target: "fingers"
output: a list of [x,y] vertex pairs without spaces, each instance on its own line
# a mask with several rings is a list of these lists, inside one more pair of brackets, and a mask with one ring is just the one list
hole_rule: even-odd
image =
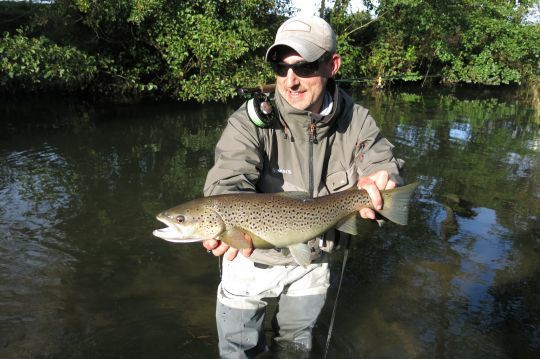
[[242,255],[246,256],[244,257],[249,257],[253,252],[254,249],[252,248],[246,248],[242,250]]
[[235,259],[239,251],[238,249],[232,247],[226,246],[228,247],[227,251],[226,249],[225,258],[231,261]]
[[360,210],[360,214],[362,218],[367,219],[375,220],[376,219],[376,215],[374,211],[369,208],[363,208]]
[[[210,251],[216,256],[220,256],[224,255],[225,258],[232,261],[238,254],[239,250],[228,245],[220,240],[210,239],[202,242],[203,247],[209,251]],[[246,234],[244,236],[249,245],[247,248],[242,249],[242,254],[247,257],[251,255],[254,250],[251,237]]]
[[387,183],[389,179],[389,176],[387,171],[379,171],[374,173],[371,177],[378,190],[385,189]]
[[247,248],[242,249],[242,254],[246,257],[250,256],[252,253],[254,249],[252,240],[250,236],[246,234],[244,234],[244,238],[249,242],[249,247]]
[[390,179],[389,179],[384,189],[392,189],[397,187],[397,183]]
[[[380,190],[391,189],[396,187],[396,183],[390,179],[387,171],[382,170],[372,174],[368,176],[361,177],[358,182],[358,188],[363,189],[367,191],[370,198],[375,209],[379,210],[382,209],[383,204],[380,192]],[[365,208],[360,211],[361,216],[364,218],[375,219],[375,212],[368,208]]]
[[211,240],[206,240],[202,242],[203,247],[207,249],[208,250],[212,250],[218,246],[218,241],[213,239],[209,239]]
[[[360,178],[358,184],[358,188],[366,190],[370,198],[374,208],[378,210],[382,208],[382,200],[379,188],[384,189],[388,180],[385,182],[384,175],[377,175],[381,172],[378,172],[370,176],[367,176]],[[380,184],[383,187],[379,187]]]
[[363,188],[367,191],[370,198],[375,209],[379,210],[382,209],[383,204],[379,189],[373,184],[371,184]]
[[[204,248],[205,248],[209,251],[210,251],[216,256],[220,256],[224,254],[229,250],[230,246],[221,241],[213,239],[209,239],[211,240],[206,240],[202,242]],[[234,254],[233,259],[235,256]]]

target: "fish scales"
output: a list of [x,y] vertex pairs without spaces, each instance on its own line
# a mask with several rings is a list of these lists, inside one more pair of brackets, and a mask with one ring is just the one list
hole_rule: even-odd
[[[155,230],[154,235],[172,242],[192,242],[210,239],[219,239],[237,248],[245,248],[251,245],[245,238],[243,234],[250,234],[254,248],[289,248],[298,263],[304,265],[310,259],[305,254],[306,249],[299,245],[335,227],[340,230],[354,235],[358,233],[356,218],[360,209],[365,207],[374,208],[366,191],[355,188],[333,194],[312,199],[301,198],[297,193],[263,194],[259,193],[241,194],[227,194],[200,198],[169,209],[158,214],[157,219],[166,224],[166,228]],[[384,208],[376,210],[389,220],[402,225],[407,224],[410,198],[418,183],[408,185],[394,189],[381,191]]]
[[[287,237],[297,240],[301,239],[308,240],[320,234],[333,226],[343,217],[364,207],[370,207],[371,203],[366,191],[350,190],[315,199],[301,199],[272,194],[241,194],[239,199],[228,195],[219,195],[214,198],[213,208],[220,216],[227,227],[234,226],[245,230],[264,240],[271,239],[274,244],[288,240]],[[242,200],[242,206],[238,205],[238,200]]]

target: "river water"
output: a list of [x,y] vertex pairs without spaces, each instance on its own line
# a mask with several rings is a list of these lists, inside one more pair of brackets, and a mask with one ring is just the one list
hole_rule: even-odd
[[[0,358],[171,358],[202,358],[218,356],[214,315],[215,293],[219,278],[218,260],[204,251],[199,244],[177,245],[153,237],[151,231],[162,226],[153,217],[161,210],[201,195],[205,176],[213,161],[213,149],[226,119],[239,103],[198,106],[170,103],[106,106],[71,102],[64,99],[0,100],[0,153]],[[513,95],[476,90],[444,92],[357,93],[356,99],[370,109],[386,137],[394,143],[396,154],[406,161],[406,181],[419,181],[407,228],[389,224],[351,242],[328,358],[530,358],[540,356],[540,129],[537,114]],[[343,259],[343,250],[333,254],[332,285],[325,308],[315,328],[315,357],[322,356]]]

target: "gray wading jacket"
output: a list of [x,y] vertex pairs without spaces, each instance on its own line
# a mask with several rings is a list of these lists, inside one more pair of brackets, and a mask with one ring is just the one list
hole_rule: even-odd
[[[394,181],[401,183],[399,172],[402,162],[393,156],[391,143],[381,136],[380,131],[366,109],[359,105],[353,103],[352,99],[330,79],[327,89],[333,96],[333,105],[331,113],[325,116],[293,108],[276,92],[276,106],[281,118],[275,121],[270,128],[258,128],[248,117],[245,104],[232,114],[215,150],[215,164],[208,173],[204,189],[205,196],[239,192],[256,192],[273,193],[287,191],[300,191],[309,193],[313,197],[323,196],[355,186],[359,177],[371,174],[380,170],[387,170]],[[268,265],[288,265],[296,263],[289,254],[285,255],[274,249],[266,250],[256,249],[249,258],[256,262]],[[312,259],[320,258],[321,252],[317,239],[309,242],[314,249]],[[311,123],[316,125],[315,131],[309,129]]]

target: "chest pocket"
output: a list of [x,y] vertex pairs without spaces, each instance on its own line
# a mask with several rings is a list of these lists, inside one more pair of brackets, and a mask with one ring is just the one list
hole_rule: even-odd
[[326,185],[328,192],[332,193],[350,188],[356,185],[358,180],[358,176],[355,163],[349,169],[345,170],[339,170],[330,174],[326,178]]
[[358,173],[355,159],[358,154],[358,148],[350,144],[350,141],[346,141],[338,135],[337,136],[338,140],[333,147],[328,163],[328,174],[324,182],[329,193],[337,192],[355,186],[358,180]]
[[343,170],[344,171],[339,171],[331,174],[327,176],[326,181],[326,185],[329,191],[331,192],[335,192],[349,183],[348,179],[347,172]]

